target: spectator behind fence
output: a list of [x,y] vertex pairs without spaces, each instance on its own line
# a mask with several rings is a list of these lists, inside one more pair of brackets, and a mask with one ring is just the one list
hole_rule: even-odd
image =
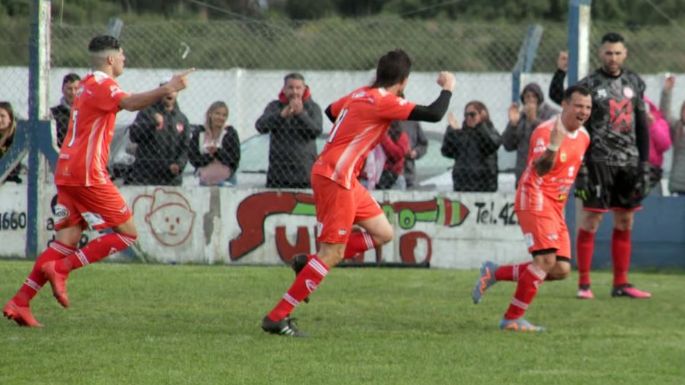
[[291,73],[285,76],[283,87],[279,94],[277,99],[269,103],[255,125],[257,130],[261,134],[270,133],[269,163],[266,187],[275,188],[310,188],[310,171],[317,155],[316,139],[322,132],[322,112],[320,106],[312,100],[310,89],[305,83],[304,77],[298,73]]
[[[16,131],[16,121],[12,106],[8,101],[0,101],[0,158],[2,158],[8,151],[13,142]],[[17,165],[8,175],[4,181],[11,181],[17,183],[22,183],[22,180],[19,176],[21,166]],[[0,181],[1,185],[3,181]]]
[[671,146],[671,140],[669,130],[669,125],[659,108],[645,95],[644,100],[648,108],[646,109],[647,123],[649,127],[650,146],[649,153],[650,175],[650,188],[660,193],[660,183],[663,173],[663,155]]
[[67,133],[70,114],[73,102],[80,84],[80,77],[74,73],[70,73],[64,76],[62,84],[62,97],[59,104],[50,108],[51,115],[56,124],[56,141],[58,149],[62,144]]
[[189,153],[190,163],[195,167],[200,185],[208,186],[215,185],[234,185],[238,182],[235,175],[240,159],[240,140],[236,130],[232,125],[225,126],[229,115],[229,108],[222,100],[212,103],[206,113],[205,124],[197,126],[191,135]]
[[386,156],[386,160],[383,167],[383,171],[379,180],[376,186],[377,189],[382,190],[393,189],[402,190],[406,189],[406,184],[403,173],[404,169],[405,158],[410,151],[410,143],[409,136],[403,130],[399,121],[393,121],[390,125],[388,131],[381,139],[380,144]]
[[428,141],[422,128],[419,122],[415,121],[398,121],[398,123],[401,128],[408,136],[409,140],[410,150],[405,157],[404,164],[404,171],[403,173],[407,189],[413,188],[416,184],[416,169],[415,161],[425,155],[428,145]]
[[559,111],[544,102],[544,95],[540,86],[536,83],[529,83],[524,88],[520,95],[522,105],[521,109],[518,104],[514,103],[509,107],[508,114],[509,121],[502,137],[503,146],[508,151],[516,151],[516,157],[515,174],[517,183],[522,173],[526,167],[529,143],[529,139],[532,132],[540,123],[549,119]]
[[461,126],[454,115],[450,113],[448,117],[449,124],[446,130],[441,149],[442,155],[455,160],[452,174],[454,191],[474,191],[493,192],[498,190],[497,150],[501,144],[501,137],[490,120],[487,108],[481,101],[470,101],[465,108],[463,125]]
[[675,76],[667,76],[664,85],[661,96],[660,107],[664,117],[668,120],[670,128],[670,132],[673,149],[672,165],[670,173],[669,184],[669,188],[670,192],[680,195],[685,195],[685,101],[681,105],[677,119],[671,113],[671,105],[672,91],[675,84]]
[[368,190],[374,190],[382,175],[384,167],[387,157],[380,142],[371,150],[364,161],[364,165],[360,171],[358,178],[361,184]]
[[135,160],[125,180],[125,184],[142,185],[182,185],[182,172],[188,160],[189,130],[188,118],[180,111],[177,101],[177,91],[168,95],[158,102],[138,113],[133,124],[129,127],[130,139],[136,146],[135,153]]

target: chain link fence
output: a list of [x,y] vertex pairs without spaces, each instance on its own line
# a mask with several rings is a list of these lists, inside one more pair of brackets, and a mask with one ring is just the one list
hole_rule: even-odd
[[[281,136],[259,133],[255,126],[269,104],[278,100],[285,75],[294,71],[302,74],[311,92],[311,98],[322,110],[333,101],[357,87],[371,82],[376,61],[386,51],[401,47],[413,58],[412,74],[406,94],[408,100],[427,105],[439,94],[435,79],[438,70],[448,70],[457,73],[457,87],[450,106],[454,126],[465,127],[469,101],[480,101],[487,109],[492,126],[489,135],[469,135],[468,158],[475,165],[485,163],[495,166],[496,190],[513,190],[516,164],[516,151],[505,151],[501,137],[509,122],[509,111],[512,101],[512,70],[529,26],[524,24],[474,23],[373,18],[357,20],[328,19],[308,22],[286,21],[250,21],[165,22],[124,24],[120,37],[127,57],[126,72],[118,79],[124,90],[136,92],[154,88],[177,71],[191,67],[199,69],[190,76],[190,84],[167,109],[163,103],[139,113],[119,112],[112,152],[112,171],[118,183],[196,185],[201,183],[198,171],[216,159],[230,169],[217,167],[204,173],[229,185],[252,187],[267,185],[267,173],[283,181],[298,179],[297,164],[303,164],[303,153]],[[629,52],[627,65],[645,77],[650,98],[658,101],[664,71],[678,75],[677,85],[685,83],[679,74],[685,73],[684,31],[677,26],[659,26],[629,30],[622,26],[594,23],[592,29],[591,68],[598,67],[596,51],[602,34],[611,30],[625,35]],[[421,123],[426,145],[425,154],[416,160],[413,188],[472,191],[490,191],[493,184],[484,182],[479,174],[467,173],[465,182],[455,176],[456,170],[464,167],[463,150],[455,147],[454,132],[446,118],[438,123]],[[51,31],[51,74],[49,94],[53,106],[60,103],[63,77],[71,72],[84,76],[88,70],[87,44],[92,37],[108,30],[104,25],[80,27],[53,24]],[[19,117],[27,117],[28,62],[26,42],[5,40],[0,46],[0,52],[23,52],[0,60],[3,84],[0,88],[0,100],[11,100]],[[545,99],[558,52],[566,46],[566,24],[543,24],[544,31],[531,74],[524,74],[521,84],[537,82]],[[228,115],[225,125],[233,127],[218,137],[205,132],[198,126],[207,126],[207,111],[220,100],[226,104]],[[319,153],[332,124],[323,115],[318,138],[292,128],[292,144],[305,141]],[[673,97],[675,103],[685,99],[685,91],[676,86]],[[487,158],[474,158],[479,148],[488,148]],[[279,147],[277,156],[269,151]],[[402,188],[398,182],[390,188]]]

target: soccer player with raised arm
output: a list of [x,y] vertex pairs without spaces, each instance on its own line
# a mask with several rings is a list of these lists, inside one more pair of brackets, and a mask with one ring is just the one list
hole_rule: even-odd
[[[180,91],[186,87],[186,77],[192,69],[176,75],[166,84],[150,91],[131,95],[121,89],[115,79],[123,73],[126,58],[118,40],[111,36],[97,36],[91,40],[88,47],[93,71],[82,79],[73,103],[68,130],[59,154],[55,174],[55,182],[57,189],[57,204],[55,208],[55,217],[56,238],[43,253],[38,256],[31,272],[17,293],[3,308],[3,314],[22,326],[37,327],[43,326],[32,315],[29,303],[46,282],[50,280],[54,296],[63,307],[70,306],[66,290],[66,280],[71,271],[100,260],[131,245],[137,239],[137,233],[129,207],[111,180],[107,168],[110,147],[117,112],[122,109],[133,111],[142,109],[171,93]],[[88,227],[97,230],[110,228],[114,231],[99,237],[78,250],[77,246],[83,231]]]
[[500,329],[518,331],[541,331],[545,329],[532,324],[523,318],[526,310],[530,305],[543,281],[564,279],[570,272],[571,253],[569,236],[564,217],[564,205],[582,162],[584,154],[590,143],[589,135],[583,125],[590,115],[592,106],[590,90],[582,86],[572,86],[566,90],[563,97],[561,114],[539,125],[531,134],[527,166],[520,179],[515,195],[515,209],[528,249],[533,257],[532,262],[500,266],[488,261],[482,265],[479,277],[472,292],[473,302],[479,304],[486,290],[498,281],[515,281],[517,285],[513,298],[499,325]]
[[[404,51],[398,49],[387,53],[379,59],[373,84],[359,88],[328,106],[325,113],[334,124],[327,143],[312,168],[311,181],[317,217],[319,250],[316,254],[308,256],[291,286],[274,308],[262,319],[262,329],[270,333],[289,336],[305,336],[292,321],[290,314],[296,306],[314,291],[332,268],[347,255],[351,255],[389,242],[393,237],[393,229],[379,205],[357,179],[368,153],[378,144],[393,120],[412,120],[436,122],[442,119],[447,109],[455,83],[452,73],[440,72],[437,81],[442,90],[438,98],[429,106],[416,105],[401,98],[410,74],[411,60]],[[351,235],[353,223],[365,230]]]
[[[578,82],[592,91],[593,110],[587,126],[591,139],[589,151],[576,182],[575,194],[584,202],[576,242],[579,277],[577,299],[593,299],[594,295],[590,288],[590,272],[594,251],[595,235],[606,211],[613,210],[614,218],[611,246],[611,253],[614,277],[611,293],[612,297],[651,298],[651,293],[636,288],[628,280],[632,248],[631,237],[635,211],[641,207],[641,201],[648,193],[650,184],[649,147],[649,130],[643,98],[646,86],[638,74],[623,67],[627,54],[623,36],[612,31],[603,36],[599,53],[602,67]],[[550,86],[550,98],[559,104],[567,65],[562,52],[558,64],[559,68],[555,73]]]

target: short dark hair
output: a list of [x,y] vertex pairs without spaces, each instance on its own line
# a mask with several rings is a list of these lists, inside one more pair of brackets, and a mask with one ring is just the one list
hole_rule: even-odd
[[397,49],[388,52],[379,59],[376,70],[376,78],[371,88],[388,87],[399,83],[405,80],[409,75],[411,68],[411,60],[408,54],[401,49]]
[[623,43],[625,42],[624,38],[621,34],[614,32],[610,32],[605,34],[602,38],[601,43],[603,44],[608,42],[609,43]]
[[289,80],[293,79],[296,80],[300,80],[304,82],[305,80],[303,75],[299,73],[295,72],[287,74],[284,78],[284,83],[285,85],[288,81]]
[[65,84],[72,83],[78,81],[82,80],[81,79],[76,73],[70,73],[66,75],[65,75],[63,79],[62,86],[67,85]]
[[88,48],[89,52],[96,53],[108,50],[119,50],[121,47],[120,43],[117,38],[107,35],[101,35],[93,38],[90,42]]
[[590,96],[591,94],[591,90],[585,86],[576,84],[569,87],[564,91],[563,100],[567,101],[568,102],[572,99],[572,95],[576,93],[577,93],[583,96]]

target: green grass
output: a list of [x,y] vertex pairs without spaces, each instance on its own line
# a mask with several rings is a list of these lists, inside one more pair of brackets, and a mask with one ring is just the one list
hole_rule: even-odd
[[[527,318],[548,327],[548,332],[536,335],[498,331],[497,324],[515,287],[510,283],[496,284],[477,307],[470,302],[470,292],[476,271],[401,269],[335,269],[308,303],[295,311],[299,326],[314,337],[300,340],[265,334],[258,328],[261,319],[292,281],[292,271],[282,267],[173,266],[105,263],[88,267],[73,274],[69,282],[72,307],[63,311],[45,289],[33,303],[34,315],[47,326],[42,329],[25,329],[5,320],[0,326],[0,384],[403,384],[682,384],[685,377],[685,307],[682,298],[685,288],[683,272],[632,273],[632,279],[655,295],[651,301],[609,298],[610,273],[594,273],[595,301],[574,300],[574,280],[544,283]],[[0,263],[0,299],[9,299],[32,266],[28,262],[6,261]]]

